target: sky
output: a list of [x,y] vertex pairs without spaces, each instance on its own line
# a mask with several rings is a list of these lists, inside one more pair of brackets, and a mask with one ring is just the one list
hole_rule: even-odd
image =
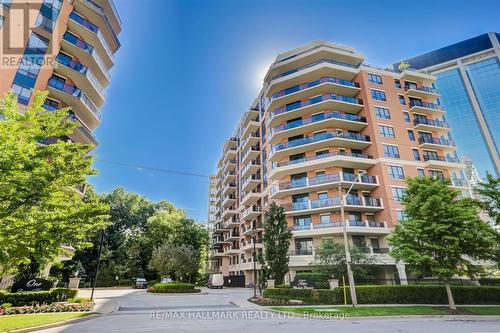
[[[491,31],[500,31],[500,6],[497,0],[451,1],[421,0],[417,1],[263,0],[114,0],[123,23],[119,36],[122,46],[116,54],[101,123],[95,132],[100,143],[95,151],[96,159],[95,166],[99,173],[90,180],[99,193],[108,192],[119,186],[145,196],[151,200],[167,200],[186,211],[190,217],[203,221],[207,220],[208,194],[208,175],[214,173],[224,140],[232,135],[242,114],[247,111],[260,89],[265,72],[278,54],[315,40],[322,40],[348,45],[365,55],[367,63],[382,66]],[[118,165],[110,162],[157,168],[195,174],[191,176]]]

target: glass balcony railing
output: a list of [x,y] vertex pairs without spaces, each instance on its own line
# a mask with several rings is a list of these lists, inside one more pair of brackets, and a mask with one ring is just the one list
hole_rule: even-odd
[[[288,211],[298,211],[305,210],[322,208],[335,207],[340,206],[341,202],[341,197],[334,197],[332,198],[328,198],[316,200],[308,200],[282,205]],[[379,208],[382,207],[381,199],[377,198],[365,197],[360,197],[353,195],[347,195],[345,204],[348,206],[356,206],[375,207]]]
[[311,136],[307,136],[303,138],[292,140],[284,143],[273,145],[271,151],[273,153],[277,151],[300,146],[330,139],[335,138],[353,140],[357,141],[370,142],[370,137],[368,136],[357,133],[345,132],[340,133],[334,132],[324,132]]
[[271,80],[274,80],[279,78],[284,77],[289,75],[300,71],[314,66],[320,64],[332,64],[350,68],[355,69],[359,68],[359,65],[355,65],[339,61],[327,59],[321,59],[311,63],[292,69],[274,76],[273,76]]
[[319,96],[314,97],[304,101],[298,101],[276,109],[270,113],[271,118],[282,113],[288,112],[302,107],[319,103],[325,101],[330,100],[334,100],[342,102],[360,105],[363,105],[363,100],[352,97],[327,93],[328,94],[323,94]]
[[447,156],[431,155],[424,155],[424,161],[437,161],[453,163],[460,163],[460,160],[457,158]]
[[[279,191],[286,190],[307,187],[330,183],[335,183],[340,181],[353,182],[357,179],[357,175],[348,173],[334,173],[336,174],[322,175],[313,177],[298,179],[286,182],[282,182],[278,184]],[[369,176],[365,175],[358,178],[357,182],[361,183],[372,184],[377,184],[377,178],[374,176]]]
[[357,88],[359,87],[359,83],[347,80],[331,77],[322,77],[320,79],[305,83],[288,88],[277,92],[272,95],[272,99],[274,99],[294,93],[303,90],[325,83],[331,83]]
[[83,91],[76,87],[77,86],[70,85],[54,77],[51,77],[48,82],[48,86],[72,96],[80,100],[98,119],[101,119],[101,114],[99,110],[92,102]]
[[306,125],[330,119],[340,119],[345,120],[365,123],[367,122],[365,117],[347,113],[338,112],[334,111],[316,115],[302,119],[292,121],[272,128],[271,133],[274,134],[283,131]]
[[61,64],[77,72],[86,76],[93,86],[103,97],[105,92],[102,86],[95,77],[89,69],[85,66],[73,60],[67,56],[63,54],[57,54],[56,61]]
[[416,126],[420,124],[438,127],[445,128],[449,128],[449,126],[447,122],[442,121],[438,120],[434,120],[425,118],[418,118],[414,119],[414,125]]
[[444,111],[443,106],[438,104],[425,102],[418,100],[410,100],[410,108],[415,107],[419,107],[436,110],[440,111]]
[[275,167],[281,167],[306,162],[323,159],[325,158],[337,156],[345,156],[357,158],[372,159],[374,159],[372,155],[353,153],[350,154],[348,153],[332,152],[330,153],[324,154],[296,159],[283,162],[275,163]]
[[461,187],[469,187],[468,181],[464,179],[452,178],[451,179],[450,178],[452,186]]
[[81,16],[75,12],[71,12],[69,16],[70,19],[77,23],[96,34],[99,40],[103,46],[106,52],[110,58],[113,58],[113,53],[106,40],[100,31],[98,26],[92,23]]
[[455,144],[453,140],[446,139],[442,138],[426,137],[420,137],[419,139],[419,143],[422,144],[431,144],[442,145],[446,146],[455,147]]
[[80,39],[71,33],[65,32],[63,36],[63,39],[69,43],[79,48],[87,53],[91,55],[96,62],[98,66],[109,81],[109,75],[108,70],[99,56],[95,51],[92,45],[91,45]]
[[90,138],[90,140],[96,143],[97,143],[97,138],[93,132],[93,131],[88,128],[75,114],[71,112],[68,117],[76,121],[80,124],[79,128],[81,132],[89,138]]
[[102,7],[98,5],[94,2],[90,0],[81,0],[86,6],[102,17],[107,27],[111,34],[113,39],[118,47],[121,45],[118,38],[116,33]]
[[411,90],[415,90],[428,93],[437,94],[438,94],[438,90],[434,88],[425,86],[418,85],[416,86],[405,86],[405,91]]

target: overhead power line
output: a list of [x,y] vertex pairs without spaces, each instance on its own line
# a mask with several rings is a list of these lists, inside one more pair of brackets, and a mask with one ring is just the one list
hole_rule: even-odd
[[183,171],[170,169],[166,169],[141,165],[132,164],[121,162],[98,159],[95,159],[95,161],[102,163],[110,164],[124,167],[133,168],[137,170],[147,170],[164,173],[175,174],[179,175],[197,177],[204,178],[208,178],[211,176],[207,175],[206,175]]

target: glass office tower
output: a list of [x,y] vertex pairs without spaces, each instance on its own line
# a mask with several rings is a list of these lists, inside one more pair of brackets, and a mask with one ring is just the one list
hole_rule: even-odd
[[[499,176],[500,162],[498,146],[500,141],[500,35],[496,33],[487,33],[434,51],[405,60],[413,69],[425,69],[437,77],[435,84],[441,95],[440,102],[447,111],[446,119],[454,130],[453,135],[457,145],[459,155],[470,157],[480,176],[484,177],[487,171]],[[393,64],[396,69],[400,63]]]

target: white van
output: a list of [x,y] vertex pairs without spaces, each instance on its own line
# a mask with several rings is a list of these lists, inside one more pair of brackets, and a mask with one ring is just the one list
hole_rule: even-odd
[[208,284],[208,288],[218,288],[222,289],[224,281],[223,276],[222,274],[211,274],[209,275]]

